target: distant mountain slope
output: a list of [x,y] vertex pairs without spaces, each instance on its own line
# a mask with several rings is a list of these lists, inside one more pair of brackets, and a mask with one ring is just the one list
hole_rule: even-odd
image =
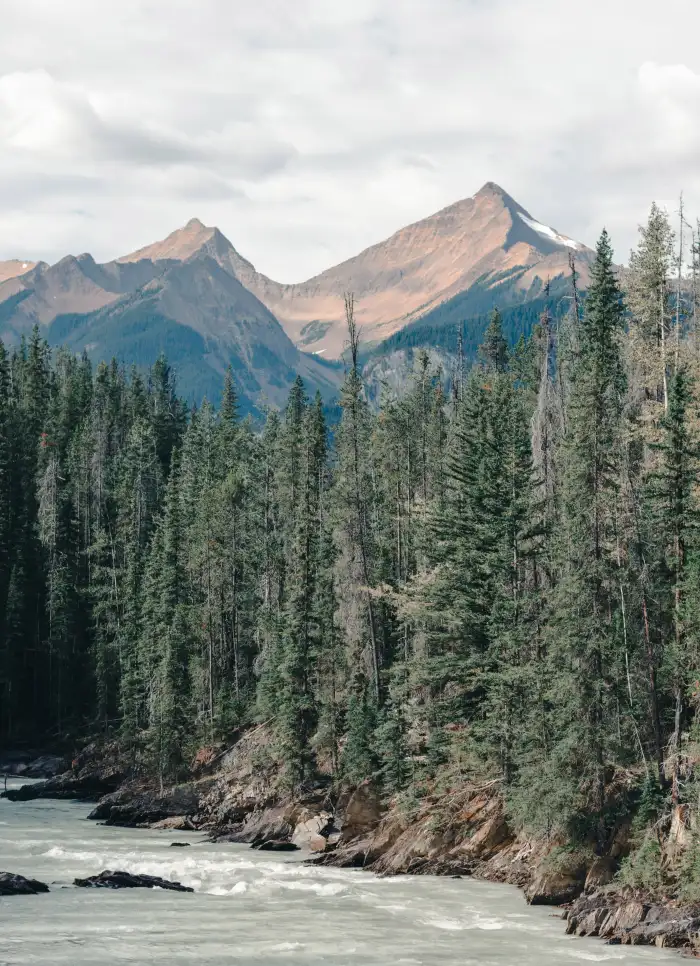
[[0,261],[0,283],[7,280],[21,275],[34,268],[37,263],[30,261],[26,261],[15,259],[4,261]]
[[99,265],[88,253],[77,257],[68,255],[52,266],[39,262],[32,270],[0,284],[0,307],[10,299],[15,299],[16,307],[11,317],[0,322],[0,336],[6,338],[12,333],[16,335],[31,328],[34,324],[47,325],[57,316],[64,313],[81,313],[90,312],[102,307],[155,278],[164,271],[165,265],[146,261],[123,266],[115,262]]
[[230,274],[207,255],[199,254],[182,263],[164,262],[165,270],[147,284],[94,312],[66,314],[56,317],[48,328],[49,338],[53,344],[65,344],[79,352],[84,346],[96,358],[115,357],[146,366],[163,350],[178,374],[180,390],[193,399],[218,398],[226,369],[230,365],[246,411],[263,405],[282,406],[295,376],[300,373],[310,391],[319,388],[326,399],[336,392],[340,371],[297,350],[272,314]]
[[537,221],[499,186],[489,182],[473,197],[460,201],[425,219],[400,230],[385,241],[301,284],[285,285],[264,276],[240,254],[218,229],[204,226],[197,218],[165,239],[119,259],[121,263],[160,258],[187,259],[196,252],[208,254],[234,276],[274,314],[294,342],[305,351],[339,359],[346,341],[342,294],[352,290],[356,299],[356,313],[364,343],[377,344],[460,296],[467,295],[475,287],[479,298],[493,288],[503,295],[507,284],[509,301],[526,301],[549,280],[568,275],[569,254],[575,252],[584,284],[593,253],[583,245]]
[[[193,219],[166,238],[102,265],[88,255],[68,256],[54,265],[12,262],[0,263],[0,338],[14,342],[35,324],[47,327],[52,342],[65,341],[77,350],[86,345],[96,358],[115,354],[127,362],[149,364],[163,348],[187,379],[183,391],[195,398],[217,390],[227,365],[233,365],[239,387],[251,406],[263,401],[278,406],[296,372],[329,397],[342,377],[337,364],[346,340],[343,293],[353,291],[364,350],[374,347],[379,354],[427,343],[442,344],[441,330],[473,320],[474,338],[489,308],[526,305],[540,298],[547,280],[553,280],[553,295],[565,284],[570,253],[575,253],[584,288],[593,253],[584,246],[536,220],[499,186],[489,182],[475,195],[399,231],[379,244],[303,283],[283,286],[258,272],[218,229]],[[528,325],[526,312],[517,324]]]
[[[42,262],[31,271],[0,284],[0,338],[13,343],[36,323],[45,328],[48,340],[54,344],[66,344],[77,352],[85,348],[96,360],[115,356],[128,364],[149,365],[165,350],[178,375],[181,392],[199,402],[203,396],[218,397],[227,367],[231,364],[244,409],[282,405],[297,373],[303,376],[311,393],[318,387],[327,399],[335,393],[341,374],[337,369],[297,350],[271,312],[203,247],[187,246],[188,226],[179,246],[177,237],[171,243],[175,258],[128,258],[98,265],[90,255],[68,256],[51,267]],[[167,249],[151,253],[167,255]]]
[[489,182],[472,198],[460,201],[425,219],[407,227],[355,257],[299,285],[281,285],[259,275],[240,278],[274,313],[293,340],[307,351],[323,352],[326,358],[338,358],[345,340],[342,306],[342,292],[351,290],[356,296],[357,319],[365,342],[378,343],[456,296],[469,291],[477,282],[483,290],[509,276],[513,293],[522,300],[548,280],[567,274],[569,254],[575,252],[584,282],[593,253],[583,245],[538,222],[499,186]]
[[510,301],[508,282],[485,290],[476,285],[395,333],[379,344],[362,351],[363,377],[370,399],[379,400],[384,393],[400,395],[400,390],[414,370],[417,350],[427,350],[432,365],[441,367],[446,388],[450,386],[458,370],[460,350],[463,365],[468,368],[476,359],[494,308],[499,308],[504,336],[511,347],[515,347],[521,337],[527,338],[546,310],[556,326],[571,308],[571,302],[566,296],[567,282],[562,279],[552,285],[549,296],[542,290],[538,296],[534,286],[527,294],[527,300]]
[[[465,291],[440,304],[368,350],[375,357],[385,352],[403,348],[435,347],[456,348],[458,333],[462,331],[462,343],[465,357],[471,358],[480,344],[493,309],[498,308],[502,317],[504,334],[511,345],[515,345],[521,335],[528,336],[546,307],[553,319],[566,314],[571,305],[571,274],[555,276],[550,282],[548,290],[538,277],[525,292],[521,289],[520,280],[526,269],[517,269],[504,275],[485,276]],[[576,267],[582,268],[587,278],[588,260]]]

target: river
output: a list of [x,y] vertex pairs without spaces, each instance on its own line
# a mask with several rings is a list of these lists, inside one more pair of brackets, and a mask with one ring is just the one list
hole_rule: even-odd
[[[582,963],[645,964],[679,963],[678,954],[650,949],[607,947],[599,941],[567,937],[554,909],[528,908],[517,889],[478,881],[406,876],[380,879],[364,872],[305,866],[297,853],[259,853],[241,845],[208,843],[202,834],[109,828],[85,820],[90,806],[64,801],[9,802],[0,798],[0,869],[40,879],[50,884],[51,894],[0,899],[0,966],[114,966],[118,964],[185,966],[321,966],[574,966]],[[120,869],[172,878],[195,888],[195,895],[154,890],[87,890],[73,887],[72,881],[106,869]],[[190,841],[190,848],[170,848],[171,841]]]

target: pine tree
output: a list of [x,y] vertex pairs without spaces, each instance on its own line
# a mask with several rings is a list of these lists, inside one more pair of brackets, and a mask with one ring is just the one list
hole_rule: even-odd
[[666,410],[668,403],[669,355],[668,350],[671,310],[668,278],[673,259],[673,235],[666,213],[653,204],[646,226],[639,226],[639,246],[630,256],[628,299],[633,321],[630,331],[632,342],[632,359],[638,373],[635,378],[647,402],[646,408],[652,421],[658,419],[658,413],[653,401]]
[[259,656],[255,666],[260,679],[255,693],[259,717],[265,721],[275,717],[277,709],[277,701],[281,686],[280,672],[282,660],[281,653],[281,610],[283,599],[284,560],[277,494],[277,451],[280,428],[278,413],[271,412],[267,418],[262,436],[257,471],[257,484],[260,490],[258,551],[261,559],[261,601],[256,621]]
[[689,685],[692,659],[686,636],[686,613],[693,607],[686,599],[686,592],[690,590],[688,566],[689,549],[694,545],[698,519],[694,491],[697,472],[698,449],[689,432],[688,413],[691,398],[689,381],[683,369],[679,369],[669,383],[669,408],[661,422],[661,440],[655,447],[660,456],[659,467],[650,480],[649,491],[651,519],[658,546],[655,595],[661,606],[661,614],[665,617],[663,638],[669,642],[661,653],[659,662],[670,683],[673,696],[673,716],[672,745],[674,752],[672,793],[675,803],[679,800],[678,775],[678,760],[683,720],[688,718],[688,708],[683,706]]
[[[347,296],[345,306],[349,337],[350,363],[341,393],[342,415],[336,438],[337,462],[335,493],[335,510],[341,550],[338,559],[338,585],[343,596],[340,602],[341,612],[345,612],[346,637],[350,650],[349,661],[367,680],[373,691],[375,705],[379,706],[381,694],[380,670],[382,661],[380,631],[376,601],[373,595],[375,556],[373,521],[374,488],[371,461],[371,421],[358,366],[359,339],[354,314],[353,296]],[[365,684],[358,684],[359,692],[364,695]]]
[[487,533],[484,527],[489,482],[483,473],[492,463],[490,459],[489,410],[488,390],[474,376],[465,387],[445,463],[445,489],[429,523],[432,538],[429,552],[430,578],[420,594],[420,614],[428,635],[427,675],[431,694],[427,709],[431,730],[441,729],[448,722],[462,721],[476,711],[483,697],[482,669],[488,646],[488,627],[490,608],[490,579],[489,556],[493,549],[493,534]]
[[489,429],[492,441],[489,453],[488,491],[490,497],[483,526],[493,532],[489,596],[491,602],[487,633],[489,641],[485,675],[486,689],[483,729],[483,741],[489,757],[498,761],[506,786],[515,781],[524,724],[530,694],[526,689],[533,679],[529,663],[534,662],[536,676],[543,672],[535,641],[541,609],[540,590],[535,575],[545,533],[541,502],[537,498],[529,429],[524,404],[524,392],[516,389],[511,378],[503,376],[494,381],[490,396]]
[[367,680],[363,675],[354,674],[355,682],[351,682],[345,724],[346,736],[342,754],[341,767],[344,778],[351,784],[357,784],[373,775],[378,765],[374,746],[377,709],[375,698],[371,692]]
[[182,605],[177,605],[165,641],[165,648],[160,670],[157,691],[157,704],[154,710],[156,718],[155,730],[157,735],[158,772],[162,785],[164,780],[175,780],[181,775],[186,759],[186,747],[191,728],[192,714],[189,701],[189,671],[188,667],[190,634]]
[[616,583],[614,507],[620,472],[620,422],[625,380],[620,353],[620,338],[624,310],[608,234],[603,232],[597,246],[591,284],[578,334],[578,357],[574,366],[568,410],[568,430],[564,445],[565,468],[562,481],[561,577],[554,596],[551,627],[562,696],[569,705],[570,722],[556,743],[567,751],[558,757],[565,769],[559,781],[586,788],[585,807],[599,841],[604,834],[605,792],[605,769],[609,756],[619,752],[614,722],[618,720],[619,696],[616,692],[624,678],[618,616],[620,606]]
[[498,309],[494,309],[484,336],[484,340],[480,349],[480,355],[486,368],[498,372],[504,372],[508,366],[509,351],[508,344],[503,335],[501,314]]

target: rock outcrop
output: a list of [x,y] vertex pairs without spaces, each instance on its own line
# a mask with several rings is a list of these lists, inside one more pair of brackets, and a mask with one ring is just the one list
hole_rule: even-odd
[[525,891],[525,896],[528,903],[532,905],[563,905],[579,897],[584,889],[586,872],[584,868],[580,871],[549,871],[545,870],[537,874]]
[[379,823],[384,812],[379,792],[371,782],[365,781],[352,793],[344,809],[343,824],[339,844],[344,844],[373,831]]
[[160,794],[152,791],[126,786],[100,799],[97,805],[89,815],[89,819],[101,821],[106,825],[128,827],[141,827],[163,822],[175,818],[188,819],[199,811],[200,796],[209,790],[210,782],[201,787],[193,783],[176,786]]
[[27,878],[17,874],[6,872],[0,872],[0,896],[33,895],[49,892],[49,886],[38,880]]
[[251,847],[263,851],[288,852],[296,851],[300,848],[295,844],[289,841],[268,839],[262,838],[251,843]]
[[70,764],[63,756],[50,755],[43,755],[30,761],[21,773],[21,776],[36,779],[50,779],[64,773]]
[[[45,798],[87,800],[97,800],[103,796],[115,792],[128,776],[129,769],[122,757],[118,745],[92,745],[86,747],[74,760],[70,769],[41,782],[4,791],[1,796],[13,801],[26,801]],[[45,757],[42,767],[49,769],[50,765]],[[26,770],[22,774],[29,774]]]
[[590,895],[584,895],[572,904],[566,914],[566,932],[578,936],[599,937],[612,944],[653,945],[659,947],[682,948],[695,951],[700,950],[700,905],[686,905],[673,900],[660,902],[645,894],[628,888],[617,891],[598,891]]
[[564,848],[555,848],[534,868],[532,878],[525,890],[525,896],[528,903],[534,905],[564,905],[579,897],[584,891],[587,879],[593,870],[597,861],[590,852],[573,850]]
[[587,873],[583,891],[588,894],[606,886],[612,882],[618,869],[619,863],[615,857],[610,855],[596,857]]
[[10,775],[35,779],[45,779],[52,778],[66,771],[70,763],[62,756],[50,754],[37,755],[36,753],[24,752],[11,752],[0,753],[0,774]]
[[417,812],[410,813],[396,806],[383,811],[377,791],[366,782],[353,793],[342,812],[341,834],[337,847],[318,857],[319,864],[365,868],[383,874],[399,874],[410,873],[452,875],[470,874],[524,885],[530,875],[524,871],[532,868],[532,857],[522,858],[522,846],[508,825],[498,796],[470,788],[456,793],[425,799]]
[[0,775],[6,775],[11,776],[16,775],[20,775],[25,771],[32,756],[25,752],[17,751],[2,751],[0,754]]
[[294,829],[291,840],[298,848],[316,853],[324,852],[338,843],[341,832],[335,827],[333,816],[329,812],[323,811],[311,817],[298,821]]
[[185,886],[178,882],[170,881],[154,876],[128,873],[123,871],[114,871],[106,870],[99,874],[83,879],[77,878],[73,881],[75,886],[85,888],[109,888],[113,889],[132,888],[157,888],[171,891],[186,892],[194,892],[193,888]]
[[24,785],[16,789],[9,789],[3,792],[1,796],[13,801],[26,801],[47,798],[57,799],[96,800],[116,790],[124,779],[124,773],[117,771],[110,774],[96,774],[85,776],[77,776],[70,772],[65,773],[44,781],[29,785]]

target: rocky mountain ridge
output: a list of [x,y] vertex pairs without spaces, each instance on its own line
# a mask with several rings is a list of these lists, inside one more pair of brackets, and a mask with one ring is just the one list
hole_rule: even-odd
[[356,319],[365,343],[376,344],[478,283],[494,289],[494,305],[498,300],[498,288],[506,281],[514,283],[520,298],[525,301],[533,288],[538,292],[549,280],[569,273],[569,254],[573,251],[585,280],[593,253],[585,246],[538,222],[499,186],[488,182],[478,193],[400,230],[381,243],[299,285],[281,285],[259,274],[243,282],[271,309],[295,343],[307,351],[323,353],[326,358],[339,358],[345,342],[342,292],[353,291],[356,301]]
[[77,352],[86,349],[95,361],[116,357],[126,364],[149,365],[164,351],[177,372],[181,391],[198,402],[205,396],[217,401],[226,370],[230,365],[244,411],[265,405],[282,406],[295,376],[300,373],[311,392],[319,388],[326,399],[335,395],[339,382],[339,372],[297,349],[271,312],[216,258],[216,236],[214,247],[194,245],[188,254],[181,244],[177,258],[167,257],[167,248],[154,258],[136,257],[99,264],[88,254],[67,256],[54,265],[39,263],[26,272],[0,282],[0,338],[12,345],[38,324],[52,345],[65,345]]
[[311,391],[318,387],[327,399],[336,392],[342,376],[341,367],[322,363],[340,359],[346,341],[343,293],[354,292],[357,318],[364,346],[373,346],[424,319],[465,317],[495,305],[526,303],[540,296],[548,282],[566,277],[572,252],[585,285],[592,253],[585,246],[537,221],[499,186],[488,182],[479,192],[405,228],[350,259],[305,282],[286,286],[258,272],[218,229],[193,219],[164,239],[100,265],[90,254],[68,255],[55,264],[12,261],[0,263],[0,338],[14,344],[36,324],[45,329],[50,343],[88,352],[97,360],[115,355],[126,363],[151,364],[162,350],[184,379],[184,391],[191,396],[215,395],[230,364],[240,393],[249,406],[281,405],[296,373],[301,374]]
[[356,319],[365,343],[375,345],[476,284],[493,289],[495,302],[504,283],[514,286],[519,298],[526,302],[533,290],[540,291],[548,280],[569,274],[569,253],[576,255],[579,270],[586,281],[592,253],[586,246],[537,221],[501,187],[489,181],[476,194],[396,232],[391,237],[302,283],[282,284],[261,273],[235,249],[218,228],[208,227],[196,218],[164,239],[117,260],[122,263],[168,258],[185,261],[196,253],[206,253],[232,274],[274,314],[294,343],[304,351],[335,359],[340,358],[346,340],[343,293],[353,292],[356,302]]

